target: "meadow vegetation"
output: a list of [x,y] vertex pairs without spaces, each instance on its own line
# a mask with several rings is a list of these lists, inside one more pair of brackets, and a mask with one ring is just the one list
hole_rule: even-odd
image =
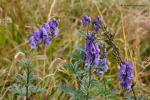
[[[81,19],[86,15],[91,16],[93,21],[98,16],[103,16],[105,23],[114,36],[115,43],[118,45],[120,53],[123,58],[133,62],[134,66],[134,70],[135,76],[133,80],[135,94],[138,100],[150,100],[150,0],[127,0],[123,1],[119,0],[0,0],[0,100],[17,100],[24,99],[24,97],[21,97],[10,91],[10,86],[16,82],[14,79],[16,75],[21,75],[25,72],[21,61],[29,58],[25,55],[28,54],[31,49],[29,43],[29,37],[33,34],[34,30],[38,29],[42,26],[44,22],[47,22],[54,18],[59,19],[59,32],[57,37],[53,39],[49,47],[42,46],[34,51],[30,59],[32,63],[30,67],[33,69],[33,73],[36,77],[36,80],[32,83],[36,84],[36,86],[41,88],[39,93],[33,93],[30,97],[31,100],[73,100],[75,95],[71,94],[71,89],[64,86],[64,84],[69,86],[70,85],[75,88],[78,88],[78,83],[76,74],[71,71],[65,66],[70,62],[75,63],[73,58],[70,59],[70,57],[78,58],[82,57],[79,51],[83,51],[81,49],[84,45],[84,40],[82,32],[87,30],[82,27]],[[113,56],[110,52],[113,52],[109,48],[108,54],[109,66],[109,70],[105,73],[104,78],[98,75],[94,75],[100,80],[107,79],[107,84],[106,88],[110,91],[104,91],[103,81],[100,81],[100,86],[101,87],[100,95],[96,96],[93,100],[122,100],[125,98],[130,100],[134,100],[132,92],[126,94],[120,85],[119,71],[120,67],[117,63]],[[78,66],[82,66],[80,63]],[[77,54],[79,55],[72,55]]]

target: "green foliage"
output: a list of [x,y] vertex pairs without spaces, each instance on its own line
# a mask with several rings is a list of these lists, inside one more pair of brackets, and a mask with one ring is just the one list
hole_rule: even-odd
[[60,88],[61,90],[72,96],[74,96],[75,92],[75,88],[74,90],[71,86],[67,85],[62,85]]
[[[14,94],[16,94],[22,96],[26,96],[26,91],[27,93],[26,88],[25,86],[21,87],[21,86],[17,84],[12,84],[14,85],[10,86],[9,90]],[[41,93],[45,91],[45,89],[44,88],[40,88],[32,84],[29,84],[28,87],[28,93],[30,94]]]
[[77,52],[74,54],[68,56],[72,59],[72,61],[65,64],[64,63],[64,67],[69,73],[69,74],[74,76],[75,78],[76,83],[77,81],[78,87],[74,87],[70,84],[63,85],[61,86],[61,90],[63,91],[72,97],[73,97],[74,100],[84,100],[84,99],[86,100],[87,94],[89,94],[88,98],[89,98],[93,99],[97,97],[101,97],[108,98],[114,96],[112,93],[112,92],[109,86],[108,87],[108,82],[105,78],[106,83],[105,84],[102,76],[102,79],[99,79],[100,76],[97,77],[94,73],[92,73],[92,77],[90,81],[90,88],[89,85],[89,67],[82,66],[84,65],[84,58],[86,58],[82,56],[82,57],[80,56],[82,52],[85,57],[85,55],[83,47],[78,47],[76,48]]
[[40,87],[38,87],[34,84],[33,84],[37,79],[37,78],[32,71],[30,67],[31,67],[31,62],[30,60],[26,60],[22,62],[24,71],[23,70],[23,75],[21,75],[19,74],[14,77],[14,80],[16,83],[10,86],[9,89],[13,94],[16,94],[20,96],[26,96],[26,99],[30,97],[27,96],[30,96],[32,94],[41,93],[45,91],[45,89]]
[[14,84],[8,89],[14,94],[17,94],[21,96],[25,96],[26,94],[26,89],[27,88],[23,87],[18,86],[20,85]]

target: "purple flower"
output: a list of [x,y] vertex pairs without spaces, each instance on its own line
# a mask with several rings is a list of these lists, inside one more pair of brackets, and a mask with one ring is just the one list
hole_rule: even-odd
[[102,16],[98,16],[96,20],[94,20],[100,24],[101,24],[105,21],[104,20]]
[[58,27],[59,23],[59,20],[56,20],[55,18],[53,19],[48,23],[50,27],[54,27],[52,28]]
[[48,31],[46,31],[46,30],[43,26],[40,30],[40,38],[44,39],[45,38],[48,36]]
[[98,62],[96,63],[94,63],[95,70],[95,74],[96,72],[97,74],[102,75],[106,72],[107,72],[108,68],[108,61],[106,57],[107,53],[106,55],[106,47],[105,49],[106,43],[103,41],[101,41],[99,47],[100,47],[99,58]]
[[40,39],[40,32],[38,31],[34,31],[33,38],[34,36],[35,41],[40,41],[41,37]]
[[57,36],[58,31],[59,33],[58,27],[53,28],[52,26],[51,29],[51,35],[53,36]]
[[45,42],[46,46],[49,46],[51,42],[51,38],[49,37],[47,38],[46,38],[44,42]]
[[85,44],[86,57],[85,66],[90,66],[88,65],[94,66],[95,70],[94,72],[100,75],[103,75],[106,71],[107,73],[108,67],[108,62],[106,58],[106,52],[105,48],[106,50],[105,45],[107,44],[103,41],[101,42],[100,47],[100,49],[98,43],[96,41],[96,33],[92,32],[88,34],[86,38],[86,46]]
[[33,49],[37,48],[36,47],[36,41],[34,37],[35,36],[31,36],[29,39],[30,47]]
[[89,16],[84,16],[82,19],[82,24],[84,27],[88,25],[91,21],[91,17]]
[[130,90],[132,85],[132,81],[134,77],[134,71],[133,64],[126,61],[126,62],[121,63],[120,68],[120,77],[121,83],[120,84],[125,90],[129,91]]
[[101,27],[101,26],[104,21],[102,17],[100,16],[98,16],[94,22],[94,28],[97,32]]
[[99,66],[103,66],[108,65],[108,62],[106,58],[105,57],[101,59],[100,59],[98,64]]
[[45,23],[44,22],[43,27],[46,31],[49,31],[50,29],[50,27],[48,23]]
[[108,62],[106,58],[102,59],[100,59],[98,64],[94,65],[95,69],[95,73],[100,74],[98,75],[102,75],[108,71]]
[[59,21],[55,19],[53,19],[48,23],[44,23],[42,27],[42,28],[39,29],[39,31],[34,31],[34,32],[33,36],[30,37],[29,42],[32,49],[36,48],[37,44],[43,43],[47,46],[49,46],[51,42],[53,37],[54,37],[58,34],[59,30],[58,29]]
[[96,42],[96,33],[92,32],[88,34],[86,38],[86,46],[85,44],[86,57],[85,66],[89,66],[89,65],[93,64],[98,61],[99,55],[99,51],[98,44]]
[[103,75],[104,75],[104,72],[100,70],[96,70],[94,71],[96,74]]
[[101,25],[99,23],[95,22],[94,23],[94,28],[97,32],[101,27]]

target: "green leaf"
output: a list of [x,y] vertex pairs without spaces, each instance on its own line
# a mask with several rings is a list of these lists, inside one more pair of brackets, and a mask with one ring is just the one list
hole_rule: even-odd
[[83,88],[87,89],[89,84],[89,78],[88,77],[84,77],[81,81],[82,86],[81,84],[82,88]]
[[68,64],[64,64],[64,67],[71,73],[75,73],[76,68],[75,68],[74,64],[70,63],[66,63]]
[[72,87],[68,85],[69,86],[65,85],[63,85],[59,88],[61,88],[61,90],[72,96],[74,96],[75,92],[75,91]]
[[91,80],[91,87],[98,87],[99,85],[99,81],[97,79],[93,78]]
[[34,84],[30,84],[28,87],[29,94],[30,93],[40,93],[45,91],[45,89],[43,88],[37,88],[39,87],[32,85]]
[[20,75],[15,76],[15,78],[14,78],[17,82],[22,84],[26,84],[26,77],[19,74]]
[[86,33],[82,31],[79,31],[79,34],[83,37],[85,38],[86,37]]
[[9,87],[9,89],[12,93],[17,94],[21,96],[25,96],[25,93],[23,88],[19,88],[21,87],[16,84],[13,84],[13,85]]
[[37,79],[37,77],[31,72],[29,75],[29,81],[31,82]]
[[74,98],[74,100],[85,100],[87,98],[85,98],[87,94],[86,94],[82,91],[80,90],[76,90]]

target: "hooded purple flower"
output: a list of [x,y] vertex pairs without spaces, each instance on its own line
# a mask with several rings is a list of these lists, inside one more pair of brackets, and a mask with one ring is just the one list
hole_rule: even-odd
[[106,73],[108,69],[108,62],[106,58],[99,60],[99,65],[98,63],[95,67],[95,73],[99,74],[100,75],[104,75],[104,73]]
[[82,24],[84,27],[88,25],[91,21],[91,17],[89,16],[84,16],[82,19]]
[[34,31],[33,38],[34,36],[35,41],[40,41],[41,37],[40,39],[40,32],[38,31]]
[[50,37],[47,37],[44,42],[45,42],[46,46],[49,46],[51,42],[52,41]]
[[48,38],[48,31],[46,31],[46,30],[43,26],[40,30],[40,38],[44,40],[47,36]]
[[36,48],[36,44],[37,44],[35,39],[34,36],[31,36],[29,39],[30,47],[33,48],[31,49]]
[[47,31],[51,30],[50,29],[50,25],[48,23],[44,23],[43,26],[43,28]]
[[132,85],[132,81],[134,77],[134,71],[133,64],[128,62],[123,62],[122,64],[121,62],[120,69],[120,77],[121,83],[120,84],[125,90],[129,91],[130,90]]
[[85,66],[89,66],[90,65],[98,62],[99,55],[99,51],[98,44],[96,42],[96,33],[92,32],[88,34],[86,38],[86,43],[85,47],[86,51],[86,57]]
[[59,23],[59,20],[56,20],[55,18],[53,19],[48,23],[50,27],[54,27],[52,28],[58,27]]
[[100,47],[99,58],[98,63],[95,63],[95,67],[94,65],[95,69],[95,73],[100,74],[98,75],[103,75],[106,71],[107,73],[108,67],[108,61],[106,57],[107,53],[106,55],[106,50],[105,46],[106,48],[106,43],[103,41],[101,41],[99,47]]
[[58,27],[53,28],[52,26],[51,29],[51,35],[53,36],[57,36],[58,31],[59,33]]
[[34,31],[34,32],[33,36],[30,37],[29,42],[32,49],[35,49],[37,45],[37,44],[41,43],[45,43],[46,46],[49,46],[51,42],[53,37],[54,37],[58,34],[59,30],[58,29],[59,21],[55,19],[52,19],[50,22],[46,23],[43,24],[42,29],[41,27],[38,31]]
[[102,17],[100,16],[98,16],[94,22],[94,28],[97,32],[101,27],[101,26],[104,21]]

